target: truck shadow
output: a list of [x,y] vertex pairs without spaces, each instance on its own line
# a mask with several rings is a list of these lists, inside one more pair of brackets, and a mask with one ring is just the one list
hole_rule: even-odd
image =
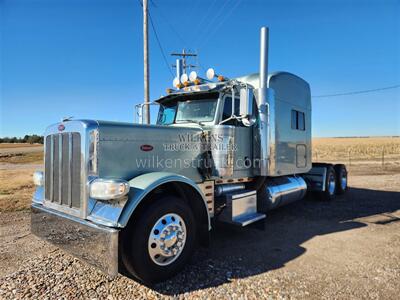
[[234,278],[242,278],[263,273],[280,268],[290,261],[302,255],[306,250],[301,244],[317,236],[365,227],[370,223],[386,226],[390,223],[400,221],[400,219],[390,214],[400,209],[400,192],[379,191],[365,189],[351,188],[345,196],[341,196],[331,202],[322,202],[315,200],[312,196],[287,206],[268,213],[265,223],[265,230],[250,228],[237,229],[218,224],[211,233],[211,240],[210,247],[200,249],[194,256],[191,263],[177,276],[152,288],[165,295],[177,295],[195,290],[218,286],[227,282]]

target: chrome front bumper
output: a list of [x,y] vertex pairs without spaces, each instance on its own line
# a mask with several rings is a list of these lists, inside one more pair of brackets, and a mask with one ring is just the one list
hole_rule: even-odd
[[119,231],[115,229],[98,225],[42,206],[44,205],[34,203],[31,208],[32,212],[31,217],[31,229],[32,233],[40,238],[49,242],[82,260],[98,268],[112,277],[118,275],[118,235]]

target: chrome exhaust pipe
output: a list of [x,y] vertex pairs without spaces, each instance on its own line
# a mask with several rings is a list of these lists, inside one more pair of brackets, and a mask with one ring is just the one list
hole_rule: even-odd
[[215,196],[221,196],[225,194],[238,191],[243,190],[245,189],[245,185],[244,183],[241,183],[237,184],[228,184],[216,185],[215,190]]
[[263,89],[268,88],[268,57],[269,35],[269,29],[266,27],[262,27],[260,33],[260,63],[259,82],[259,86],[260,90]]
[[260,33],[260,65],[259,78],[258,101],[258,108],[260,119],[258,128],[259,138],[259,151],[258,155],[259,159],[258,174],[260,176],[266,176],[270,175],[269,169],[270,147],[270,132],[269,127],[270,103],[273,104],[274,98],[273,90],[269,89],[268,74],[268,61],[269,29],[266,27],[262,27]]
[[178,80],[179,83],[180,81],[181,76],[183,73],[183,64],[182,59],[176,59],[176,77]]

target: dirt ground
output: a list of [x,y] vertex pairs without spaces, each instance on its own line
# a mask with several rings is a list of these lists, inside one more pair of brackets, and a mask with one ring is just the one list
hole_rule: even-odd
[[384,168],[375,164],[351,165],[349,181],[350,189],[346,195],[339,197],[334,202],[320,202],[311,197],[270,212],[265,223],[265,231],[254,228],[234,229],[219,225],[212,233],[210,247],[199,249],[183,272],[165,283],[151,287],[147,287],[123,276],[111,280],[95,269],[77,260],[33,236],[29,233],[30,219],[29,211],[25,206],[5,205],[3,195],[9,201],[27,196],[27,190],[17,185],[13,186],[13,182],[23,184],[26,175],[33,171],[36,165],[18,165],[18,169],[10,169],[10,164],[0,163],[0,199],[3,209],[0,213],[0,299],[29,298],[65,298],[130,299],[137,298],[150,299],[174,296],[179,298],[270,299],[397,299],[400,292],[400,173],[395,165]]

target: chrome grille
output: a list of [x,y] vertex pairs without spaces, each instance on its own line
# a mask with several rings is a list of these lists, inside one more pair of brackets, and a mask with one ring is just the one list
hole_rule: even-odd
[[48,135],[45,142],[45,199],[56,204],[73,208],[81,208],[81,158],[81,137],[79,133],[73,132],[63,133]]

